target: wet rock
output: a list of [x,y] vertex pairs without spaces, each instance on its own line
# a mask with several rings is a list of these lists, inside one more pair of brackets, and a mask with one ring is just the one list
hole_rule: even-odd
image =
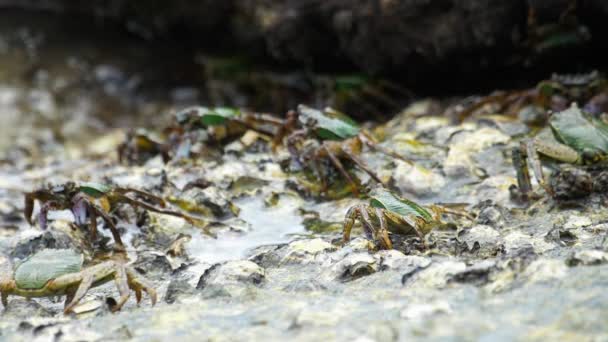
[[431,262],[430,258],[412,255],[406,255],[399,251],[395,250],[384,250],[378,252],[374,255],[379,261],[380,266],[380,270],[389,270],[408,271],[414,269],[427,267]]
[[496,262],[493,260],[483,260],[467,267],[465,270],[454,275],[450,279],[450,281],[458,283],[465,283],[472,284],[478,286],[484,285],[490,281],[490,273],[494,270],[496,266]]
[[357,237],[352,239],[337,252],[342,253],[345,255],[356,252],[360,252],[367,251],[374,249],[373,243],[369,240],[363,237]]
[[493,128],[485,127],[472,132],[468,131],[461,132],[453,137],[451,142],[449,151],[444,164],[444,171],[448,177],[462,177],[479,175],[478,171],[473,158],[475,154],[491,146],[498,144],[504,144],[510,141],[510,137],[498,130]]
[[418,288],[441,288],[445,286],[454,275],[462,272],[466,269],[466,265],[464,262],[452,261],[444,261],[442,262],[436,262],[423,269],[418,268],[405,274],[402,283],[406,286],[410,286]]
[[179,202],[181,203],[180,208],[193,212],[198,212],[202,214],[210,214],[218,218],[223,218],[238,215],[239,209],[230,200],[230,194],[214,186],[210,186],[203,189],[197,188],[192,188],[184,192],[180,197]]
[[491,176],[485,179],[479,184],[476,187],[471,195],[475,197],[481,199],[486,199],[491,198],[494,203],[501,204],[509,203],[510,199],[510,194],[509,189],[510,185],[515,184],[516,182],[515,178],[505,175],[499,175],[497,176]]
[[410,193],[419,196],[429,196],[437,194],[444,186],[446,182],[444,177],[430,170],[424,168],[416,164],[412,165],[399,160],[394,161],[397,165],[393,173],[393,179],[397,188],[403,193]]
[[599,265],[608,262],[608,253],[598,250],[584,250],[575,252],[565,261],[568,266],[575,266],[584,265],[582,266]]
[[565,277],[567,275],[568,269],[565,263],[562,261],[554,259],[537,259],[530,264],[524,271],[522,274],[522,278],[527,280],[527,282],[532,283],[552,281]]
[[213,296],[220,295],[226,295],[231,296],[241,292],[246,288],[250,286],[260,286],[265,280],[265,270],[253,262],[244,260],[239,260],[235,261],[230,261],[220,264],[216,264],[206,270],[200,278],[196,287],[197,290],[204,290],[204,292]]
[[503,249],[502,240],[498,231],[489,226],[483,225],[477,225],[471,228],[461,231],[458,235],[458,240],[465,244],[467,251],[474,253],[482,257],[489,256],[494,256]]
[[190,284],[187,280],[178,278],[176,279],[172,279],[169,284],[163,299],[166,303],[170,304],[174,303],[179,300],[180,297],[187,297],[192,295],[196,293],[196,288]]
[[81,250],[81,247],[76,245],[69,235],[61,231],[54,229],[54,221],[47,230],[40,232],[34,232],[34,234],[19,240],[16,245],[12,250],[10,254],[12,258],[23,259],[28,256],[32,255],[43,249],[66,249]]
[[23,298],[17,297],[9,297],[9,304],[8,306],[1,315],[2,319],[17,318],[23,319],[31,317],[51,317],[55,314],[53,311],[40,304],[34,300],[27,300]]
[[316,257],[327,251],[332,251],[336,249],[336,247],[325,240],[317,238],[318,239],[308,239],[295,241],[286,246],[286,251],[281,263],[284,264],[304,264],[318,262]]
[[590,217],[582,215],[570,215],[567,221],[563,224],[563,229],[569,230],[576,229],[592,225],[592,221]]
[[138,254],[137,261],[133,265],[136,269],[143,272],[147,274],[153,274],[157,276],[162,276],[172,274],[174,270],[178,269],[182,265],[173,264],[168,256],[163,253],[159,252],[154,252],[143,252]]
[[350,254],[343,259],[330,266],[330,268],[324,272],[322,277],[325,279],[346,282],[350,281],[375,273],[379,267],[377,260],[373,256],[366,252],[364,253],[356,253]]
[[578,235],[579,233],[577,229],[566,229],[563,227],[555,227],[548,232],[545,237],[545,240],[549,242],[553,242],[558,244],[562,246],[572,246],[576,244],[579,239]]
[[300,279],[286,286],[283,290],[289,292],[309,292],[326,290],[328,288],[316,279]]
[[409,320],[423,320],[429,317],[438,315],[443,314],[448,314],[452,312],[451,306],[447,301],[443,301],[439,300],[428,303],[412,303],[408,305],[408,306],[401,310],[400,315],[401,318]]
[[247,259],[259,265],[264,268],[272,267],[277,266],[280,264],[283,257],[282,252],[287,246],[287,244],[283,244],[279,245],[267,245],[258,247],[251,251],[251,256]]
[[505,225],[505,219],[503,213],[502,208],[495,204],[490,200],[485,200],[474,207],[479,210],[479,214],[477,216],[476,221],[478,224],[490,226],[500,228]]

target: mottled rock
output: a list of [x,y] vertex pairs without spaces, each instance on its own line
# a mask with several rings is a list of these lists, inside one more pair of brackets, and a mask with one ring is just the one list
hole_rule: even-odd
[[401,310],[400,315],[401,318],[409,320],[423,320],[431,316],[442,314],[448,314],[452,312],[451,306],[447,301],[443,301],[439,300],[428,303],[412,303],[407,306]]
[[202,189],[196,187],[186,190],[180,197],[180,202],[184,203],[185,209],[193,211],[198,211],[204,214],[207,210],[216,217],[220,218],[238,215],[239,209],[230,200],[230,194],[227,192],[215,186],[210,186]]
[[420,270],[418,269],[405,280],[407,281],[403,281],[404,285],[419,288],[441,288],[445,286],[454,275],[462,272],[466,269],[466,265],[464,262],[454,261],[445,261],[441,262],[434,262],[425,268]]
[[444,171],[447,176],[454,177],[472,176],[479,175],[473,157],[475,154],[491,146],[498,144],[504,144],[510,141],[510,137],[495,128],[484,127],[474,131],[463,131],[452,138],[449,151],[444,164]]
[[373,256],[366,252],[361,253],[354,253],[348,255],[343,259],[330,266],[322,275],[323,279],[334,280],[345,282],[351,281],[361,277],[369,275],[376,272],[379,267],[377,260]]
[[380,270],[391,270],[406,271],[417,268],[424,268],[431,264],[431,258],[412,255],[406,255],[399,251],[395,250],[383,250],[378,252],[374,255],[379,261],[380,266]]
[[185,279],[176,278],[171,280],[164,295],[163,299],[166,303],[170,304],[174,303],[179,300],[180,296],[189,296],[195,293],[196,289]]
[[568,268],[564,262],[556,259],[542,259],[542,258],[534,261],[526,268],[522,274],[522,277],[531,283],[550,281],[556,280],[562,278],[566,276],[568,272]]
[[491,227],[484,225],[477,225],[462,231],[458,235],[458,240],[466,245],[467,250],[470,252],[474,252],[482,256],[493,256],[503,249],[500,233]]
[[397,166],[393,173],[393,177],[395,184],[402,193],[410,193],[419,196],[429,196],[437,194],[444,186],[446,182],[445,178],[441,175],[433,171],[426,169],[421,166],[414,164],[409,164],[399,160],[394,161],[397,165]]
[[493,260],[483,260],[473,264],[469,266],[463,271],[453,275],[450,280],[454,282],[461,283],[467,283],[477,285],[477,286],[486,284],[489,280],[490,273],[496,266],[496,262]]
[[265,278],[265,270],[253,262],[244,260],[239,260],[235,261],[230,261],[221,264],[217,264],[206,270],[204,274],[200,278],[196,288],[200,290],[211,288],[227,289],[231,287],[237,287],[251,285],[258,286],[264,282]]
[[575,252],[566,260],[566,264],[570,266],[577,266],[581,265],[585,266],[594,265],[599,265],[608,262],[608,253],[603,251],[597,250],[583,250]]
[[38,231],[18,241],[16,245],[12,250],[10,254],[12,258],[22,259],[44,249],[67,249],[78,250],[80,249],[70,237],[68,234],[54,228],[55,220],[48,229],[42,232]]
[[286,246],[286,251],[281,263],[288,264],[294,263],[299,264],[303,264],[317,262],[316,257],[324,252],[335,250],[337,248],[330,243],[322,239],[317,238],[315,239],[308,239],[295,241]]

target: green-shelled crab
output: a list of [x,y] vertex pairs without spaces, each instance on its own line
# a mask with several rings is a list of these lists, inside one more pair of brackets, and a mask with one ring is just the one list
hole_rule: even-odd
[[161,198],[147,192],[131,188],[113,187],[103,184],[88,182],[79,183],[69,182],[65,184],[45,187],[34,191],[25,193],[25,201],[24,214],[27,221],[32,224],[32,216],[35,200],[40,201],[39,225],[42,230],[47,228],[47,215],[49,210],[71,210],[74,216],[76,225],[83,226],[88,220],[92,239],[96,239],[97,229],[97,216],[101,217],[109,227],[116,243],[120,249],[124,246],[117,228],[111,216],[112,212],[118,204],[123,203],[128,204],[133,207],[140,207],[155,212],[180,217],[192,223],[194,219],[182,213],[167,209],[165,201]]
[[349,242],[352,228],[356,221],[360,221],[368,238],[372,239],[378,249],[392,249],[393,245],[389,235],[391,233],[405,236],[410,235],[419,237],[425,244],[425,237],[432,229],[447,225],[441,219],[442,213],[470,217],[467,213],[457,211],[438,205],[432,205],[424,207],[410,200],[400,197],[385,188],[376,188],[370,194],[370,204],[361,204],[350,207],[345,216],[343,230],[343,243]]
[[118,151],[119,161],[131,164],[141,164],[151,157],[161,154],[165,163],[174,158],[190,158],[192,146],[198,143],[219,143],[242,135],[249,129],[272,137],[284,124],[283,120],[268,114],[250,112],[236,108],[224,107],[209,108],[197,106],[184,109],[176,113],[173,117],[173,122],[164,129],[165,140],[154,138],[151,134],[141,130],[129,133],[124,143],[119,146]]
[[289,111],[286,123],[275,137],[275,144],[283,140],[283,137],[287,135],[287,146],[296,169],[310,168],[323,188],[327,188],[329,170],[323,167],[329,163],[333,165],[349,184],[354,195],[358,196],[358,186],[356,181],[343,165],[343,161],[349,161],[365,172],[378,183],[383,183],[377,174],[359,157],[364,145],[377,151],[405,161],[410,162],[393,151],[376,144],[369,134],[364,131],[350,118],[344,114],[330,108],[321,111],[301,104],[297,107],[297,112]]
[[112,260],[104,261],[83,269],[83,256],[71,250],[59,250],[45,249],[31,256],[13,267],[8,257],[0,256],[0,289],[1,301],[4,307],[8,307],[8,296],[13,295],[29,298],[66,295],[64,314],[70,313],[91,287],[95,287],[114,280],[121,296],[112,310],[117,312],[125,304],[130,295],[130,290],[135,291],[137,302],[141,302],[142,292],[146,292],[154,305],[157,299],[157,294],[153,286],[122,260]]
[[[512,151],[513,163],[517,173],[518,189],[512,188],[512,197],[526,199],[535,196],[532,190],[528,168],[527,160],[529,160],[536,179],[550,196],[556,196],[555,189],[546,181],[542,170],[543,166],[539,157],[541,155],[553,161],[577,165],[591,165],[595,167],[603,166],[608,156],[608,125],[579,109],[575,103],[569,109],[552,114],[547,127],[541,130],[535,137],[524,140]],[[580,185],[584,187],[577,192],[587,193],[591,192],[593,185],[589,182]]]

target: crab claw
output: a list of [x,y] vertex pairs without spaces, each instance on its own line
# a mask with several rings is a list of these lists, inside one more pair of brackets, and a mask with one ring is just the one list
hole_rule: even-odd
[[47,217],[48,211],[48,205],[44,204],[41,209],[38,217],[39,225],[42,230],[45,230],[47,227],[48,221]]
[[74,216],[76,224],[80,226],[85,224],[86,223],[87,215],[87,204],[85,199],[81,196],[76,196],[73,200],[72,212]]

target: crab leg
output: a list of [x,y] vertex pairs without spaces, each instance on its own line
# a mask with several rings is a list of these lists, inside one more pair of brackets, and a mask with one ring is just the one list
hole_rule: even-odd
[[532,189],[526,156],[525,151],[522,151],[522,146],[518,147],[514,147],[512,150],[512,162],[516,171],[519,192],[527,199]]
[[357,184],[355,182],[352,178],[344,168],[342,164],[339,160],[330,150],[324,142],[322,146],[326,152],[328,156],[332,162],[339,171],[347,180],[351,186],[351,190],[356,197],[358,197],[359,196]]
[[383,249],[392,249],[392,243],[389,237],[388,232],[386,218],[385,218],[383,210],[379,208],[376,208],[375,211],[380,223],[380,230],[376,232],[378,233],[377,240],[379,240],[381,245]]
[[297,123],[298,113],[290,109],[286,115],[287,118],[279,128],[273,139],[271,146],[273,151],[276,151],[277,146],[281,144],[283,140],[287,133],[293,131]]
[[327,180],[324,173],[323,172],[318,160],[315,159],[317,158],[312,158],[311,162],[311,166],[316,177],[317,178],[321,181],[322,191],[323,192],[327,191]]
[[299,168],[302,168],[302,162],[298,155],[297,142],[307,135],[308,131],[306,129],[302,129],[294,132],[290,134],[287,138],[287,148],[292,160],[296,163]]
[[413,228],[416,233],[416,234],[421,240],[425,248],[428,248],[424,233],[420,231],[420,230],[418,226],[418,222],[414,219],[408,216],[403,216],[400,218],[404,221],[403,222]]
[[135,291],[138,304],[141,300],[142,296],[142,291],[146,292],[150,298],[152,305],[155,305],[157,301],[157,295],[156,291],[151,283],[144,279],[138,276],[134,270],[129,267],[125,267],[128,282],[128,286]]
[[357,166],[363,170],[371,177],[377,182],[384,185],[384,184],[377,174],[370,169],[369,168],[365,163],[349,150],[343,150],[343,151]]
[[110,217],[99,207],[91,203],[90,205],[93,209],[97,215],[101,216],[108,225],[109,226],[114,239],[119,248],[124,249],[124,245],[120,236],[120,234],[116,226]]
[[148,210],[159,213],[178,217],[182,218],[188,222],[194,225],[194,219],[182,213],[176,211],[165,209],[157,208],[146,203],[141,201],[136,200],[125,195],[119,194],[117,196],[117,200],[126,202],[133,207],[141,207]]
[[386,155],[405,162],[411,165],[415,164],[410,160],[406,158],[394,151],[390,149],[383,146],[379,145],[366,133],[362,131],[359,135],[360,140],[367,146],[371,149]]
[[166,206],[165,200],[160,197],[159,197],[147,192],[132,188],[118,188],[113,190],[115,192],[124,196],[128,193],[133,193],[142,197],[152,202],[156,203],[162,207]]
[[373,235],[373,226],[369,216],[364,205],[356,205],[348,209],[345,218],[343,228],[343,243],[349,242],[350,238],[350,234],[353,226],[358,217],[365,229],[366,235],[371,238]]
[[[70,302],[64,308],[64,314],[67,314],[71,312],[75,305],[77,305],[79,302],[86,294],[93,284],[94,278],[91,274],[85,274],[82,279],[76,291],[71,297],[69,294],[67,299],[66,297],[66,303],[68,303],[68,298],[72,297]],[[67,276],[72,276],[71,274]],[[57,278],[60,279],[62,278]]]
[[112,309],[112,311],[119,311],[129,298],[130,294],[128,283],[128,278],[125,270],[125,266],[123,265],[116,264],[115,269],[114,279],[118,290],[120,295],[120,297],[116,305]]

